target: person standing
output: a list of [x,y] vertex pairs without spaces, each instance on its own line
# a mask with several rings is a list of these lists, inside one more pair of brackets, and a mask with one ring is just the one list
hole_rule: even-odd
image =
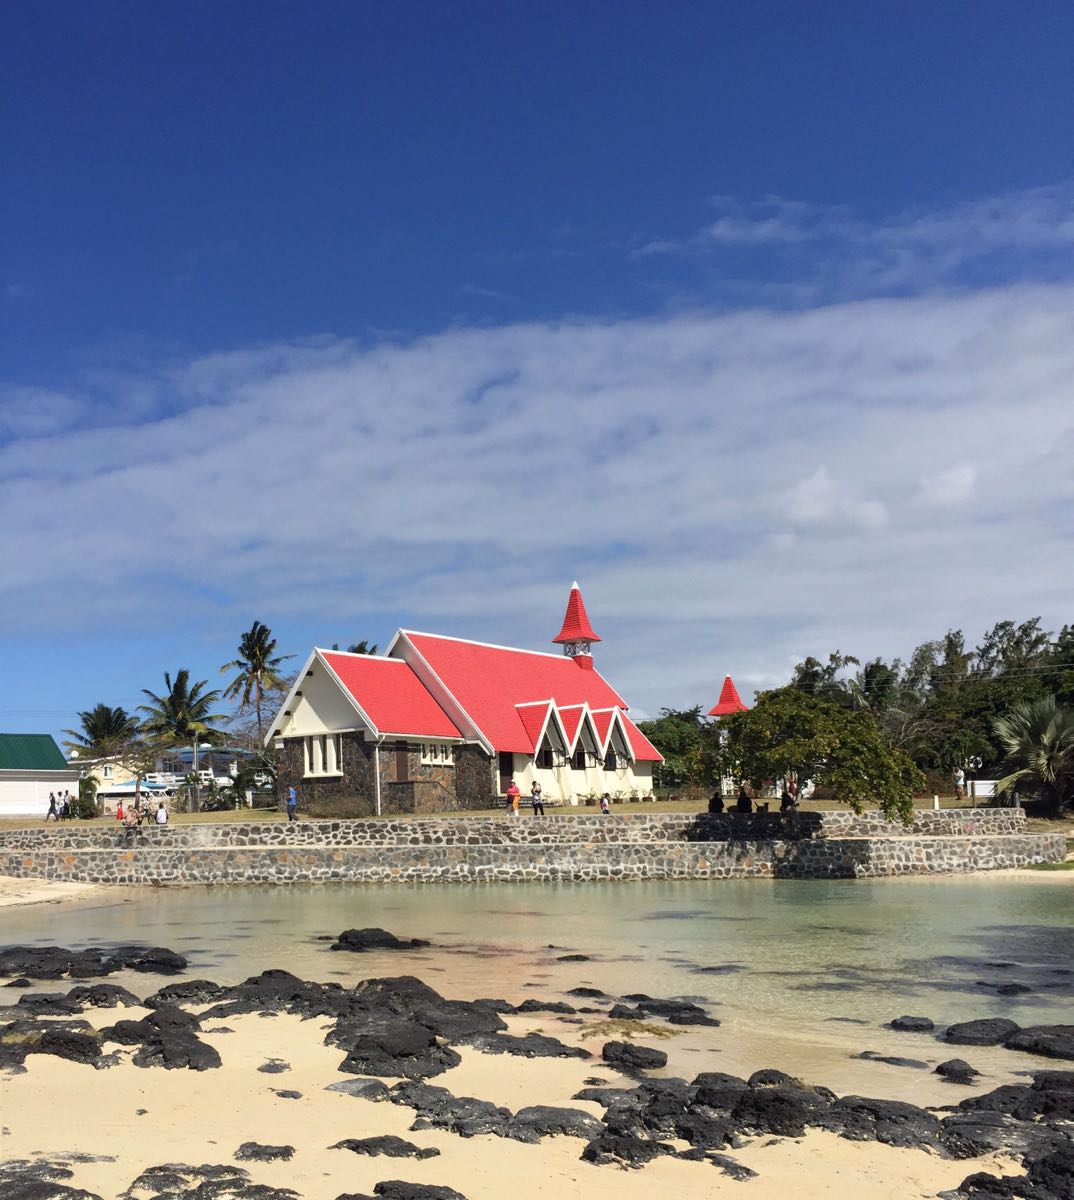
[[518,815],[519,811],[520,789],[513,779],[506,789],[506,807],[507,813],[516,816]]
[[533,810],[533,814],[535,817],[539,815],[543,817],[544,811],[542,789],[539,782],[534,781],[531,788],[531,795],[530,797]]
[[49,805],[48,810],[44,819],[46,824],[50,817],[55,821],[59,820],[56,802],[56,798],[54,793],[50,792],[49,799]]
[[159,802],[155,818],[156,822],[160,827],[168,823],[168,814],[165,802],[162,798]]
[[600,810],[603,815],[608,815],[610,812],[610,798],[608,793],[604,793],[601,797],[599,803]]
[[287,788],[287,797],[286,801],[287,817],[289,822],[297,820],[297,792],[295,787],[292,785]]

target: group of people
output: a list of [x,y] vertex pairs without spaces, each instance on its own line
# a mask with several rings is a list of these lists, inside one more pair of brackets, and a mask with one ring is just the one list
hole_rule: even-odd
[[72,818],[72,798],[66,789],[62,796],[57,796],[55,792],[50,792],[48,809],[44,819],[46,823],[50,818],[57,822]]
[[[507,815],[519,815],[522,793],[518,785],[513,779],[506,789],[505,798],[505,806]],[[544,815],[544,802],[541,784],[535,780],[531,786],[529,798],[534,817]],[[610,795],[606,793],[599,799],[599,806],[602,813],[606,815],[610,812]]]
[[127,830],[139,827],[148,820],[161,826],[167,824],[169,816],[165,800],[160,798],[155,814],[151,814],[148,799],[144,805],[137,801],[125,811],[121,800],[117,806],[116,819],[122,823]]
[[[793,784],[783,788],[779,810],[781,814],[791,814],[798,810],[797,788]],[[741,814],[752,814],[755,810],[755,803],[745,785],[742,784],[732,811]],[[708,805],[708,813],[725,813],[726,807],[721,791],[717,790],[710,799]],[[756,803],[756,812],[766,812],[770,809],[768,802]]]

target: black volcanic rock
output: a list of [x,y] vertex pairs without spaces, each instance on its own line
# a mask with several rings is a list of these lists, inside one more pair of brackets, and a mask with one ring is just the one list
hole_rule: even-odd
[[301,1200],[292,1189],[252,1183],[248,1173],[243,1169],[232,1165],[216,1164],[193,1165],[170,1163],[146,1168],[117,1200],[231,1200]]
[[353,1138],[344,1139],[332,1145],[329,1149],[346,1149],[363,1156],[426,1159],[439,1156],[441,1151],[434,1147],[420,1147],[411,1142],[393,1135],[385,1135],[359,1139]]
[[334,951],[345,951],[358,953],[376,950],[408,950],[428,947],[431,943],[422,939],[400,939],[388,931],[376,927],[370,928],[347,930],[340,934],[330,948]]
[[1059,1025],[1045,1026],[1025,1027],[1014,1033],[1004,1041],[1005,1047],[1047,1057],[1074,1061],[1074,1025]]
[[856,1059],[877,1062],[898,1067],[917,1069],[928,1069],[928,1064],[924,1061],[891,1055],[884,1055],[874,1051],[866,1050],[851,1056]]
[[294,1147],[287,1145],[270,1145],[249,1141],[241,1144],[235,1152],[234,1157],[237,1161],[253,1161],[258,1162],[289,1161],[294,1155]]
[[413,1078],[427,1078],[458,1065],[461,1059],[458,1053],[449,1047],[440,1044],[435,1033],[426,1026],[402,1016],[369,1010],[356,1012],[339,1021],[326,1037],[326,1043],[345,1049],[347,1054],[339,1069],[351,1074]]
[[889,1023],[891,1028],[901,1031],[912,1032],[930,1032],[934,1030],[935,1026],[934,1022],[929,1018],[921,1016],[904,1015],[894,1019]]
[[555,1038],[534,1033],[523,1036],[515,1036],[503,1034],[479,1035],[471,1040],[471,1045],[484,1053],[505,1054],[529,1058],[540,1057],[569,1057],[587,1059],[591,1056],[584,1048],[570,1046]]
[[67,999],[82,1006],[89,1007],[112,1008],[119,1006],[128,1007],[140,1007],[143,1002],[127,989],[115,984],[99,983],[90,985],[78,985],[67,992]]
[[0,976],[15,976],[28,979],[47,980],[100,977],[125,969],[148,973],[175,974],[187,968],[187,960],[173,951],[159,947],[150,948],[126,945],[110,949],[91,947],[78,951],[56,946],[35,947],[11,946],[0,948]]
[[940,1075],[947,1081],[955,1084],[970,1085],[980,1073],[963,1059],[955,1058],[939,1064],[935,1069],[934,1073]]
[[986,1046],[999,1045],[1005,1042],[1018,1032],[1019,1026],[1014,1022],[1004,1018],[984,1018],[955,1024],[948,1027],[944,1035],[947,1041],[956,1044]]
[[514,1010],[519,1014],[538,1013],[543,1012],[563,1014],[573,1014],[577,1011],[569,1004],[559,1001],[542,1001],[534,999],[527,999]]
[[63,1181],[71,1179],[74,1173],[66,1163],[56,1163],[38,1160],[13,1159],[5,1161],[0,1160],[0,1195],[6,1200],[103,1200],[99,1195],[69,1185]]
[[648,1047],[634,1045],[626,1042],[613,1041],[605,1044],[602,1050],[602,1059],[613,1066],[626,1071],[657,1069],[667,1065],[668,1055],[662,1051]]

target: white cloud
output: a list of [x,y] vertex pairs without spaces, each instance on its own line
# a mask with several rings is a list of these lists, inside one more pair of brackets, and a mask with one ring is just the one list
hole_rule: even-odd
[[1074,267],[1074,183],[1069,182],[931,209],[900,210],[870,220],[844,206],[813,204],[773,195],[756,200],[726,195],[711,197],[717,217],[686,238],[658,238],[635,250],[634,257],[723,255],[730,250],[768,251],[770,255],[789,257],[795,268],[795,287],[801,287],[810,273],[815,294],[884,294],[929,284],[961,281],[967,269],[1002,266],[1007,277],[1027,269],[1029,277],[1069,277]]
[[[802,312],[693,313],[652,320],[515,325],[362,348],[341,338],[261,347],[170,363],[122,386],[153,401],[109,427],[22,429],[0,449],[0,619],[8,635],[79,638],[119,630],[179,628],[230,653],[236,629],[256,617],[310,631],[298,652],[342,629],[365,635],[374,613],[460,634],[538,646],[554,632],[571,578],[580,578],[610,676],[645,709],[709,700],[727,671],[749,681],[782,677],[794,656],[810,652],[898,653],[957,624],[974,636],[998,618],[1041,614],[1052,626],[1069,619],[1070,505],[1074,495],[1074,287],[1058,285],[831,305]],[[110,400],[110,385],[96,379],[97,404]]]
[[958,463],[932,476],[922,478],[920,488],[921,499],[927,504],[942,507],[964,504],[972,497],[977,475],[976,467],[970,463]]

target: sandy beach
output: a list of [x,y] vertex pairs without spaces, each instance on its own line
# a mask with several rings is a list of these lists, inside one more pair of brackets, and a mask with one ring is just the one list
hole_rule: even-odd
[[35,879],[6,877],[0,876],[0,908],[25,906],[29,905],[95,901],[115,893],[122,893],[121,889],[92,884]]
[[[102,1071],[49,1056],[31,1056],[27,1073],[2,1077],[3,1157],[62,1160],[84,1155],[95,1160],[72,1163],[72,1184],[104,1197],[118,1197],[144,1168],[163,1163],[236,1163],[247,1169],[253,1182],[293,1189],[308,1200],[328,1200],[347,1192],[371,1193],[377,1181],[393,1178],[450,1186],[472,1200],[494,1200],[507,1188],[520,1200],[566,1195],[605,1200],[648,1200],[655,1193],[698,1196],[746,1193],[757,1200],[822,1199],[834,1194],[881,1200],[930,1195],[955,1186],[973,1170],[1017,1171],[1016,1163],[999,1158],[951,1162],[918,1150],[849,1141],[828,1133],[810,1132],[803,1138],[757,1138],[730,1156],[758,1174],[746,1183],[736,1182],[709,1164],[662,1158],[636,1171],[581,1162],[582,1139],[556,1136],[531,1146],[494,1136],[467,1138],[436,1129],[411,1132],[412,1109],[324,1090],[339,1079],[340,1050],[322,1044],[329,1023],[282,1014],[267,1018],[252,1014],[211,1023],[202,1037],[220,1052],[222,1068],[203,1072],[137,1068],[122,1047],[120,1064]],[[570,1098],[594,1075],[621,1087],[632,1083],[596,1060],[524,1060],[463,1050],[461,1065],[429,1081],[458,1095],[471,1095],[516,1109],[531,1104],[567,1106],[602,1115],[598,1105]],[[425,1161],[363,1157],[330,1146],[342,1139],[392,1134],[441,1152]],[[248,1141],[295,1147],[290,1162],[237,1163],[235,1150]],[[510,1018],[511,1034],[549,1026],[547,1020]],[[86,1016],[99,1026],[116,1020],[116,1011],[90,1010]],[[289,1064],[285,1072],[268,1075],[257,1070],[273,1057]],[[128,1009],[117,1015],[138,1018],[147,1010]],[[299,1099],[281,1098],[279,1090],[299,1091]]]

